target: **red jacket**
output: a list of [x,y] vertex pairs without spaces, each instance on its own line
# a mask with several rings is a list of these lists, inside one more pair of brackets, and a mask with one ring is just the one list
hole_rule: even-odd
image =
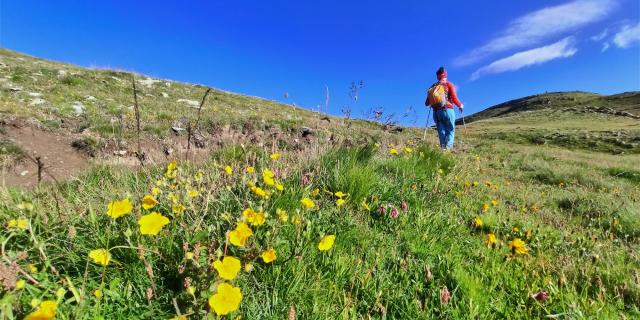
[[[444,81],[446,83],[447,91],[449,99],[447,106],[447,108],[448,108],[452,109],[454,104],[459,107],[462,105],[457,96],[455,87],[453,83],[449,82],[448,82],[446,78],[442,78],[444,79],[440,79],[440,81]],[[427,101],[425,101],[425,105],[429,106]]]

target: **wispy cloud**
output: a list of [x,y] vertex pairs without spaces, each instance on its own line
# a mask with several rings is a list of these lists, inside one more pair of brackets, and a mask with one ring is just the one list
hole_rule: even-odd
[[604,42],[601,49],[601,52],[604,52],[608,50],[610,46],[611,45],[607,42]]
[[616,33],[613,39],[613,43],[617,46],[621,48],[626,48],[630,46],[636,42],[640,42],[640,20],[636,25],[630,24],[624,25],[620,31]]
[[510,50],[538,44],[547,39],[579,28],[604,18],[617,6],[616,0],[577,0],[564,4],[545,8],[531,12],[512,21],[504,31],[484,45],[470,52],[455,59],[454,64],[460,66],[466,66],[477,62],[493,54]]
[[484,75],[515,71],[528,66],[540,64],[559,58],[565,58],[573,56],[577,51],[575,44],[576,42],[574,37],[567,37],[557,42],[546,46],[516,53],[510,56],[496,61],[479,69],[471,75],[471,80],[475,80]]
[[598,34],[591,37],[590,39],[595,42],[598,42],[604,39],[608,34],[608,27]]

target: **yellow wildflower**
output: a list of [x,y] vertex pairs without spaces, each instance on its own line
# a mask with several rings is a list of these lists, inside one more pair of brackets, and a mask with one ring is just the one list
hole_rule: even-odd
[[144,235],[157,235],[162,229],[166,225],[170,223],[169,219],[161,214],[157,212],[153,212],[146,215],[141,216],[138,221],[140,233]]
[[533,231],[530,229],[526,231],[525,236],[526,239],[530,239],[533,235]]
[[251,229],[250,229],[248,225],[242,222],[238,222],[236,229],[230,232],[229,233],[229,240],[233,245],[241,247],[245,245],[246,241],[253,233]]
[[193,260],[194,257],[194,253],[192,252],[186,252],[185,255],[185,259],[189,260]]
[[472,185],[474,186],[472,187],[476,187],[480,184],[479,183],[478,181],[474,181]]
[[166,177],[171,178],[175,178],[177,173],[177,163],[174,159],[173,161],[169,162],[166,172]]
[[483,222],[481,218],[479,217],[475,217],[473,221],[473,226],[477,228],[481,228],[483,226]]
[[24,218],[18,218],[16,222],[16,227],[21,230],[26,230],[28,227],[28,220]]
[[492,247],[496,245],[497,241],[496,237],[494,233],[490,233],[486,235],[485,244],[486,242],[487,246]]
[[204,173],[202,171],[198,171],[194,176],[194,180],[198,182],[202,180],[204,176]]
[[67,289],[62,288],[59,288],[56,292],[56,297],[59,298],[63,298],[67,291],[65,290]]
[[218,315],[225,315],[233,311],[237,310],[239,306],[242,299],[242,294],[240,288],[231,285],[227,283],[221,283],[217,288],[217,293],[211,296],[208,301],[209,305],[214,311]]
[[177,169],[177,161],[175,160],[173,160],[169,162],[167,167],[167,171],[173,171]]
[[177,203],[172,206],[172,212],[175,214],[183,214],[186,209],[186,207],[182,204]]
[[133,208],[132,204],[128,198],[118,201],[113,201],[108,204],[108,208],[107,215],[113,219],[116,219],[131,212]]
[[370,206],[369,205],[366,201],[366,199],[363,199],[362,203],[361,201],[361,205],[365,210],[369,211],[370,210]]
[[143,197],[142,203],[142,207],[147,210],[151,209],[156,206],[158,202],[157,201],[152,195],[147,195]]
[[233,171],[234,170],[230,167],[232,166],[227,165],[224,170],[227,175],[232,175]]
[[37,267],[33,264],[28,264],[28,268],[30,273],[37,273],[38,271]]
[[301,199],[301,204],[302,204],[304,208],[309,209],[313,208],[315,205],[315,204],[311,199],[304,197],[306,198]]
[[275,183],[275,187],[278,191],[282,191],[284,190],[284,186],[281,184],[277,182]]
[[154,196],[156,196],[161,193],[161,189],[157,187],[153,187],[151,191],[151,194]]
[[404,150],[405,153],[412,153],[413,151],[413,149],[409,147],[405,147]]
[[32,308],[37,308],[40,304],[41,302],[42,301],[36,298],[32,298],[34,299],[31,299],[30,304]]
[[512,252],[516,254],[528,254],[529,250],[525,245],[524,241],[518,238],[516,238],[509,243],[509,247]]
[[246,172],[250,174],[254,173],[255,170],[253,166],[250,166],[246,168]]
[[488,212],[489,208],[490,208],[489,204],[485,203],[484,203],[481,208],[481,212],[484,213]]
[[343,206],[346,202],[347,201],[341,198],[339,199],[337,199],[336,202],[336,206],[339,207]]
[[7,228],[12,229],[17,227],[17,221],[16,219],[12,219],[7,222]]
[[192,198],[197,197],[199,194],[200,193],[196,190],[189,190],[188,192],[188,196]]
[[334,195],[339,198],[342,198],[346,196],[347,194],[344,193],[340,191],[336,192],[335,191]]
[[378,143],[374,143],[374,147],[377,148],[381,147],[380,146],[380,144]]
[[259,187],[252,187],[251,189],[253,193],[260,197],[265,198],[269,195],[268,192]]
[[93,296],[98,299],[101,299],[103,296],[102,290],[98,289],[95,289],[93,292]]
[[297,214],[292,217],[292,223],[295,225],[299,225],[302,221],[301,217]]
[[277,259],[276,252],[273,248],[271,248],[268,250],[263,252],[261,255],[262,258],[265,263],[270,263],[276,260]]
[[88,255],[88,257],[92,259],[94,263],[99,264],[104,266],[108,265],[111,259],[111,255],[108,250],[104,249],[94,249],[96,250],[91,250]]
[[222,261],[218,260],[214,261],[213,266],[218,273],[220,277],[226,280],[232,280],[236,278],[238,273],[241,268],[241,264],[240,260],[234,257],[230,256],[225,256]]
[[47,300],[40,303],[37,310],[27,315],[23,320],[51,320],[55,319],[55,316],[57,308],[57,303],[51,300]]
[[326,251],[330,249],[331,249],[334,244],[335,239],[335,235],[328,235],[324,237],[323,237],[318,244],[318,249],[321,251]]
[[26,285],[26,281],[22,279],[18,280],[17,280],[15,284],[15,288],[19,290],[24,288]]
[[245,266],[245,272],[249,273],[253,271],[254,267],[252,263],[247,263]]
[[493,206],[497,206],[499,202],[498,201],[497,199],[493,199],[492,198],[491,203]]
[[34,207],[33,204],[32,204],[28,202],[23,202],[17,205],[17,207],[18,209],[28,211],[32,211]]
[[280,221],[281,220],[283,222],[287,222],[289,218],[289,217],[286,211],[283,210],[278,208],[277,210],[276,208],[276,213]]
[[312,189],[311,196],[315,197],[316,195],[317,197],[320,192],[319,188],[315,188],[313,191]]
[[397,155],[400,153],[396,150],[398,149],[393,148],[389,150],[390,154],[393,155]]
[[281,155],[278,153],[274,153],[270,155],[271,160],[277,161],[276,160],[280,159]]
[[243,216],[246,221],[250,223],[254,226],[259,226],[265,223],[265,217],[264,213],[260,212],[257,212],[250,208],[248,208],[243,211]]

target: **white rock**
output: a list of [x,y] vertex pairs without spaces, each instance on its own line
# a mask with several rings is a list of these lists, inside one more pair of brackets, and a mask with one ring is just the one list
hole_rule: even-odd
[[42,95],[42,93],[36,92],[29,92],[28,95],[32,97],[41,97]]
[[162,81],[158,80],[146,77],[148,78],[141,80],[137,80],[137,82],[149,88],[153,86],[156,83],[158,83]]
[[163,98],[168,98],[169,97],[168,93],[164,92],[161,93],[161,94]]
[[45,104],[47,101],[41,98],[35,98],[28,104],[31,106],[35,106]]
[[85,106],[80,102],[79,101],[75,101],[72,105],[73,110],[74,108],[75,113],[79,115],[83,113],[84,113]]
[[68,74],[67,71],[63,70],[58,70],[58,76],[66,76]]
[[93,96],[89,95],[88,95],[84,97],[86,98],[85,99],[89,101],[95,101],[98,99]]
[[111,76],[111,79],[115,80],[119,82],[123,81],[119,78],[114,76]]
[[198,101],[194,100],[182,99],[178,99],[177,102],[185,103],[186,104],[190,107],[198,108],[200,103]]

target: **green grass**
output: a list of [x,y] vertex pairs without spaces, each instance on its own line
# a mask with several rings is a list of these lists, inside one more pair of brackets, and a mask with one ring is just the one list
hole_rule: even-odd
[[[272,162],[262,149],[233,147],[220,150],[209,163],[198,166],[181,165],[176,192],[194,187],[202,191],[193,201],[182,198],[188,209],[181,215],[172,214],[165,186],[155,209],[173,219],[157,237],[138,234],[137,217],[145,213],[137,204],[163,174],[165,168],[150,168],[138,173],[109,167],[96,167],[82,178],[57,186],[46,186],[33,191],[5,190],[0,211],[5,219],[24,217],[31,223],[27,231],[8,229],[2,235],[7,258],[27,270],[30,262],[39,269],[31,275],[39,283],[5,291],[0,307],[8,318],[29,313],[32,298],[58,300],[58,319],[85,319],[170,318],[176,314],[173,298],[182,313],[198,319],[207,315],[206,301],[220,281],[210,262],[224,251],[256,266],[250,274],[244,271],[232,282],[242,290],[243,300],[235,314],[248,318],[285,319],[292,307],[299,318],[323,319],[367,317],[397,319],[462,318],[497,318],[528,319],[563,313],[570,317],[605,318],[639,315],[640,290],[632,275],[639,268],[638,241],[637,190],[625,196],[592,193],[593,186],[563,180],[567,185],[559,187],[555,178],[538,178],[544,173],[518,175],[499,165],[508,156],[516,164],[521,150],[495,148],[479,149],[481,162],[472,155],[449,156],[422,146],[407,154],[391,157],[385,147],[366,146],[331,149],[299,164]],[[243,209],[249,206],[269,214],[266,225],[254,228],[255,240],[244,250],[225,244],[225,231],[233,229]],[[244,173],[246,165],[255,165],[258,178],[262,169],[271,166],[286,188],[264,201],[252,194],[245,185],[251,175]],[[135,212],[113,221],[105,215],[107,202],[127,196],[136,204]],[[88,260],[87,252],[97,248],[112,248],[113,262],[104,269]],[[328,234],[337,235],[336,246],[324,254],[315,247],[320,236]],[[522,238],[531,252],[526,255],[513,255],[506,244],[514,238]],[[260,251],[273,247],[279,256],[275,263],[265,265],[259,257]],[[320,209],[304,210],[298,201],[305,196],[311,197]],[[528,297],[540,290],[548,290],[550,298],[545,304]],[[488,248],[483,241],[490,231],[499,238],[497,248]],[[347,193],[347,205],[336,207],[335,191]],[[185,250],[192,252],[197,244],[201,249],[194,262],[185,259]],[[287,210],[290,219],[287,223],[277,220],[276,208]],[[440,302],[440,293],[446,286],[452,297],[447,305]],[[187,278],[196,289],[195,298],[187,293],[184,285]],[[478,215],[485,222],[481,229],[472,226],[471,220]],[[35,204],[33,211],[16,208],[23,201]],[[498,201],[484,214],[479,209],[494,198]],[[613,183],[621,181],[605,172],[600,179]],[[231,177],[222,172],[225,165],[231,165],[235,171]],[[100,300],[92,296],[93,290],[101,288],[104,295]],[[299,213],[303,224],[292,225],[291,218]],[[396,220],[389,217],[393,207],[401,212]],[[309,174],[309,185],[302,185],[301,174]],[[200,183],[193,179],[198,170],[204,173]],[[153,297],[147,301],[147,289],[155,286]],[[55,292],[62,287],[67,294],[56,298]],[[564,163],[555,175],[572,168]],[[408,211],[401,211],[402,201],[408,205]],[[149,250],[140,256],[139,245]],[[626,185],[616,186],[630,192]]]

